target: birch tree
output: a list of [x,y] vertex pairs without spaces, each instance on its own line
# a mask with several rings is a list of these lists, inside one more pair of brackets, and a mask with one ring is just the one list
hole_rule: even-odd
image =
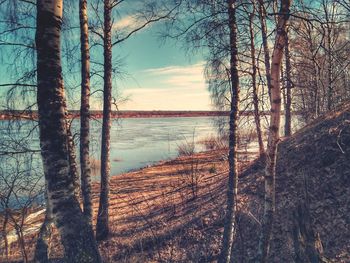
[[227,190],[227,205],[224,223],[224,231],[222,241],[222,247],[218,262],[223,263],[229,263],[231,259],[231,252],[235,234],[235,222],[237,206],[238,172],[237,161],[237,123],[239,107],[239,88],[238,63],[237,33],[236,14],[236,0],[227,0],[228,24],[230,34],[229,38],[230,48],[230,67],[231,93],[230,115],[229,126],[229,153],[228,157],[229,161],[229,178]]
[[33,261],[36,263],[48,263],[49,261],[50,247],[50,240],[52,233],[53,220],[52,211],[52,206],[48,197],[47,187],[46,185],[45,197],[46,201],[46,205],[45,218],[43,223],[40,229],[34,252],[34,257]]
[[251,5],[252,3],[252,10],[250,14],[246,9],[248,16],[249,26],[250,46],[251,66],[252,70],[251,79],[252,77],[253,100],[254,114],[254,118],[256,129],[259,147],[259,153],[261,157],[264,153],[264,146],[263,142],[261,126],[259,110],[259,96],[257,78],[257,74],[256,53],[255,42],[254,25],[255,9],[256,9],[254,0],[252,0]]
[[81,178],[81,188],[83,204],[83,211],[90,224],[92,224],[93,213],[91,195],[91,170],[89,157],[90,153],[89,146],[90,142],[89,138],[90,130],[90,61],[89,40],[88,23],[87,4],[87,0],[80,0],[79,3],[80,36],[81,58],[81,97],[80,120],[80,156]]
[[268,91],[269,97],[271,101],[271,72],[270,67],[271,69],[270,60],[270,51],[268,45],[267,31],[266,14],[266,8],[263,0],[258,0],[258,11],[260,23],[262,40],[262,43],[264,51],[264,57],[265,73]]
[[69,174],[69,163],[68,148],[67,127],[65,119],[65,114],[66,110],[64,88],[62,74],[60,44],[60,36],[62,25],[63,0],[38,0],[36,5],[37,9],[36,39],[37,55],[37,97],[38,113],[40,136],[40,144],[49,201],[52,205],[52,213],[61,238],[64,249],[66,260],[70,262],[101,262],[91,226],[87,222],[80,209],[79,203],[74,194],[73,180]]
[[97,218],[96,235],[97,240],[105,239],[109,233],[109,188],[110,166],[110,140],[111,118],[112,87],[112,19],[111,15],[112,9],[112,4],[110,0],[104,0],[104,21],[103,34],[104,68],[104,73],[103,77],[104,81],[103,96],[103,115],[101,145],[101,171],[100,194],[98,214]]
[[281,109],[281,99],[280,76],[280,72],[284,48],[286,44],[286,27],[289,17],[289,11],[291,3],[291,0],[281,0],[281,4],[278,17],[275,42],[272,55],[271,72],[271,102],[270,119],[267,152],[265,172],[264,177],[265,190],[264,197],[264,211],[261,231],[259,240],[257,262],[268,262],[269,243],[273,226],[273,220],[275,209],[275,189],[276,167],[277,148],[280,136],[279,133]]

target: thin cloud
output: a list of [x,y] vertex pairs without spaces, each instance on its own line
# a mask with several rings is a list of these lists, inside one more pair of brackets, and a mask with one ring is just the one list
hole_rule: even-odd
[[126,29],[133,27],[135,27],[135,24],[137,21],[135,17],[131,15],[130,15],[122,18],[113,24],[113,29],[117,30]]
[[205,62],[199,62],[195,64],[187,66],[171,66],[159,68],[153,68],[144,70],[143,72],[146,73],[154,75],[170,75],[174,74],[185,75],[190,75],[197,74],[203,75],[204,63]]
[[[143,26],[147,21],[143,19],[139,18],[135,15],[127,15],[115,22],[114,22],[113,26],[113,30],[126,32],[130,32],[134,30]],[[149,28],[155,23],[149,23],[149,24],[145,26],[146,27],[142,29]]]
[[155,68],[142,71],[147,74],[156,79],[159,78],[161,83],[166,87],[166,86],[192,88],[194,87],[199,88],[205,88],[205,81],[203,73],[204,71],[204,62],[200,62],[193,65],[187,66],[171,66],[160,68]]

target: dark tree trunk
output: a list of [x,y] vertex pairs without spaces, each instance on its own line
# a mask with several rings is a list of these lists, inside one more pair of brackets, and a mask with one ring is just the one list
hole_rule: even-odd
[[[2,225],[2,234],[4,242],[4,250],[5,254],[6,262],[9,262],[9,247],[7,235],[7,227],[9,219],[8,210],[7,210],[8,208],[5,208],[4,215],[4,217]],[[6,206],[7,207],[7,203]]]
[[328,262],[322,260],[323,255],[323,250],[322,243],[318,235],[314,231],[308,204],[301,202],[293,212],[293,240],[295,256],[295,263],[315,263]]
[[289,136],[292,134],[291,125],[291,110],[292,98],[291,91],[292,87],[291,72],[291,64],[289,46],[288,31],[286,36],[285,57],[286,82],[285,111],[285,129],[284,133],[285,136]]
[[104,0],[104,89],[103,120],[102,129],[101,152],[101,178],[100,197],[99,206],[96,229],[96,239],[101,240],[106,239],[109,233],[109,188],[110,166],[110,138],[111,116],[111,103],[112,81],[112,53],[111,30],[112,25],[111,16],[111,5],[110,0]]
[[259,152],[260,156],[264,154],[264,145],[263,143],[261,127],[259,109],[259,105],[258,90],[256,78],[257,74],[256,58],[255,51],[255,47],[253,21],[255,14],[255,8],[253,5],[253,11],[249,16],[249,20],[250,42],[251,58],[252,68],[252,81],[253,95],[254,115],[254,119],[256,127],[257,134],[259,147]]
[[62,22],[63,0],[37,0],[37,7],[36,41],[37,55],[37,97],[38,113],[40,136],[40,144],[49,201],[52,205],[52,213],[61,238],[64,249],[65,256],[67,261],[75,263],[82,262],[101,262],[99,254],[91,226],[87,222],[80,209],[79,203],[74,194],[73,181],[70,174],[67,132],[67,128],[65,116],[66,109],[65,104],[65,98],[62,74],[60,47],[60,37]]
[[333,68],[332,61],[333,63],[332,56],[332,52],[331,48],[332,48],[331,44],[332,40],[332,35],[331,37],[332,31],[331,27],[327,22],[327,49],[327,64],[328,62],[327,69],[327,78],[328,82],[327,91],[327,110],[330,111],[333,107],[333,75],[332,77],[333,72]]
[[271,102],[271,83],[270,56],[270,52],[268,46],[267,32],[266,17],[266,12],[263,0],[258,0],[258,10],[260,23],[261,29],[262,41],[264,52],[264,61],[266,78],[268,90],[269,97]]
[[227,192],[227,205],[224,224],[224,230],[221,251],[218,262],[223,263],[229,263],[231,259],[231,251],[235,236],[235,223],[237,195],[238,174],[237,163],[237,125],[239,102],[239,90],[238,61],[237,36],[236,14],[234,6],[236,2],[235,0],[229,0],[227,1],[230,35],[230,69],[231,91],[230,116],[229,127],[229,176]]
[[275,188],[276,166],[277,147],[280,138],[279,131],[280,126],[281,104],[280,72],[286,39],[286,32],[285,30],[287,22],[289,18],[289,11],[291,0],[281,0],[281,7],[279,13],[275,42],[272,56],[271,79],[271,101],[270,122],[267,152],[266,165],[264,179],[265,183],[264,212],[258,250],[257,261],[263,263],[268,262],[269,245],[273,226],[273,221],[275,209]]
[[23,220],[21,224],[15,224],[15,228],[18,242],[21,252],[23,261],[25,263],[29,262],[27,252],[25,246],[25,242],[23,232],[23,222],[24,224]]
[[80,0],[79,5],[80,28],[81,38],[81,99],[80,120],[81,124],[80,129],[80,154],[81,176],[81,187],[83,203],[83,211],[90,224],[92,224],[93,212],[91,194],[91,174],[89,146],[90,142],[89,138],[90,128],[90,61],[89,44],[88,25],[87,4],[87,0]]

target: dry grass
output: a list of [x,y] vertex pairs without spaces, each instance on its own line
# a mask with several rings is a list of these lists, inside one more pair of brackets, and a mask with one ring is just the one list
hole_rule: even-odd
[[[217,228],[212,228],[212,223],[221,221],[223,213],[226,179],[227,164],[225,151],[219,150],[180,157],[172,161],[162,162],[157,165],[111,178],[110,187],[110,212],[111,234],[108,240],[100,244],[100,249],[105,262],[182,262],[190,259],[194,261],[202,260],[211,261],[218,252],[219,239],[221,228],[220,223]],[[193,167],[195,162],[195,171],[200,178],[197,187],[196,198],[193,198],[193,189],[184,178]],[[62,250],[56,230],[51,247],[51,258],[62,258]],[[98,208],[98,199],[99,183],[93,183],[93,192],[94,214],[96,215]],[[28,255],[32,256],[35,243],[36,235],[26,236]],[[21,256],[16,248],[16,241],[12,245],[11,259],[19,260]],[[30,223],[36,224],[44,219],[42,215]]]
[[[223,181],[219,179],[227,168],[219,152],[195,154],[190,157],[183,157],[132,173],[113,178],[111,185],[113,192],[111,198],[111,216],[112,234],[110,239],[101,246],[104,258],[109,262],[178,262],[188,258],[189,249],[180,249],[179,245],[181,238],[185,233],[190,225],[201,223],[205,217],[212,216],[219,217],[219,215],[209,215],[216,205],[222,206],[221,199],[223,187]],[[192,188],[184,178],[192,168],[194,161],[196,165],[196,172],[201,175],[201,179],[198,183],[198,189],[197,198],[193,198]],[[209,170],[215,162],[218,172],[212,175]],[[180,246],[189,248],[189,244]],[[187,243],[194,243],[190,239]]]

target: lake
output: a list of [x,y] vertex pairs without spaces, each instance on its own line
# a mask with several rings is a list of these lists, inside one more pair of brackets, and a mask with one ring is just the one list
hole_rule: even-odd
[[[166,159],[170,159],[178,156],[178,145],[184,142],[196,142],[207,137],[216,135],[216,130],[213,117],[184,117],[182,118],[138,118],[114,120],[111,129],[111,174],[114,175],[141,168]],[[91,138],[93,142],[91,148],[92,158],[96,160],[100,159],[100,151],[101,125],[94,120],[91,130]],[[196,144],[196,151],[204,150],[200,144]]]
[[[197,142],[204,138],[217,135],[217,129],[215,123],[219,117],[171,117],[169,118],[133,118],[113,119],[111,130],[111,153],[110,157],[111,165],[111,175],[121,174],[134,169],[138,169],[158,162],[162,160],[171,159],[178,156],[178,146],[185,141],[190,142]],[[33,129],[33,122],[21,120],[16,122],[0,121],[0,137],[3,142],[10,141],[8,148],[16,147],[23,148],[39,149],[39,142],[38,129]],[[95,176],[99,175],[99,167],[102,119],[91,120],[91,157],[92,163],[96,164],[94,171]],[[248,117],[240,118],[239,123],[240,130],[255,130],[254,122],[252,116]],[[72,124],[73,134],[79,134],[79,119],[75,119]],[[41,167],[41,159],[38,153],[37,157],[32,159],[35,163],[34,167]],[[262,118],[262,127],[263,131],[267,131],[267,118]],[[196,152],[204,150],[203,145],[196,143]],[[296,130],[298,125],[295,118],[293,122],[294,130]],[[78,136],[75,136],[76,140],[76,145],[79,146]],[[281,126],[284,124],[282,119]],[[28,136],[29,131],[31,131],[30,135]],[[256,144],[253,148],[257,148]]]
[[[200,140],[206,137],[216,134],[216,130],[213,117],[184,117],[178,118],[137,118],[113,119],[111,130],[111,175],[115,175],[156,163],[162,160],[174,158],[178,155],[178,145],[185,141],[191,142]],[[34,122],[22,120],[16,122],[4,121],[0,121],[0,137],[3,143],[1,151],[5,151],[14,148],[18,151],[25,150],[26,148],[35,149],[39,149],[39,142],[38,129],[33,129]],[[102,119],[91,121],[91,158],[94,164],[98,164],[100,159],[101,127]],[[42,166],[41,161],[40,154],[36,154],[30,159],[33,163],[31,167],[37,169]],[[72,125],[73,133],[79,134],[79,119],[75,119]],[[204,150],[201,145],[196,144],[196,151]],[[2,159],[2,168],[4,168],[6,160]],[[76,145],[79,146],[78,136],[75,136],[76,140]]]

